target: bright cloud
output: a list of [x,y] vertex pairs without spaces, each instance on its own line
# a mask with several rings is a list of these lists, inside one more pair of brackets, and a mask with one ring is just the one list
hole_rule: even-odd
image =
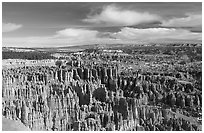
[[187,14],[187,17],[179,18],[173,18],[169,20],[164,21],[162,22],[162,26],[171,27],[196,27],[200,26],[201,28],[202,24],[202,15],[200,14]]
[[2,32],[10,32],[18,29],[22,27],[22,25],[13,23],[2,23]]
[[135,25],[143,23],[148,23],[158,21],[160,20],[160,17],[158,15],[147,13],[149,12],[139,12],[131,10],[124,10],[119,8],[114,5],[110,5],[105,7],[104,7],[102,11],[98,14],[93,15],[89,16],[85,19],[83,21],[91,23],[103,23],[111,25],[115,25],[126,26]]
[[55,32],[57,33],[56,37],[62,37],[73,38],[78,37],[76,38],[80,38],[95,37],[98,33],[98,31],[94,30],[80,29],[68,28],[70,29],[66,29]]
[[123,40],[131,40],[147,42],[155,41],[176,40],[202,40],[202,33],[194,33],[184,29],[164,28],[155,28],[141,29],[125,27],[121,29],[122,30],[116,33],[113,33],[112,36],[118,39]]

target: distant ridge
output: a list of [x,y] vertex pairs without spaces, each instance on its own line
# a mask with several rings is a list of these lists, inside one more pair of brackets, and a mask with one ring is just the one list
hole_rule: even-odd
[[2,51],[17,51],[22,50],[23,52],[27,52],[29,50],[39,52],[56,52],[56,50],[60,52],[69,52],[82,51],[86,49],[106,49],[111,48],[124,47],[128,48],[140,46],[151,46],[172,47],[200,47],[203,45],[200,43],[143,43],[139,44],[99,44],[81,45],[74,46],[56,47],[45,47],[39,48],[41,47],[31,48],[13,47],[2,47]]

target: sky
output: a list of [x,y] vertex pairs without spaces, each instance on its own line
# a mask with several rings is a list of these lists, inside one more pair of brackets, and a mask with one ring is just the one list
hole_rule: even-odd
[[192,42],[201,43],[202,39],[202,2],[193,2],[170,3],[166,2],[162,3],[154,2],[155,3],[146,2],[142,3],[136,2],[129,2],[121,3],[117,2],[113,3],[95,2],[97,3],[89,2],[84,3],[76,2],[78,3],[68,2],[65,3],[61,2],[26,2],[20,2],[16,3],[12,2],[3,2],[2,7],[2,36],[3,46],[8,47],[56,47],[71,46],[93,44],[130,44],[153,43],[190,43]]

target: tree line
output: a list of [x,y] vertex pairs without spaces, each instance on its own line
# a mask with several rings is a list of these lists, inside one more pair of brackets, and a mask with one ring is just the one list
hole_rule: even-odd
[[7,51],[3,51],[2,54],[2,59],[21,59],[34,60],[38,60],[49,59],[53,59],[56,57],[51,56],[51,55],[50,53],[36,52],[19,52]]

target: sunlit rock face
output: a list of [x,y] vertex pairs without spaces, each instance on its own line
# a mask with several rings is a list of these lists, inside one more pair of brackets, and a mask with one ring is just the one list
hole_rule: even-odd
[[8,119],[4,117],[2,117],[2,131],[31,131],[29,128],[24,125],[19,121],[13,120]]

